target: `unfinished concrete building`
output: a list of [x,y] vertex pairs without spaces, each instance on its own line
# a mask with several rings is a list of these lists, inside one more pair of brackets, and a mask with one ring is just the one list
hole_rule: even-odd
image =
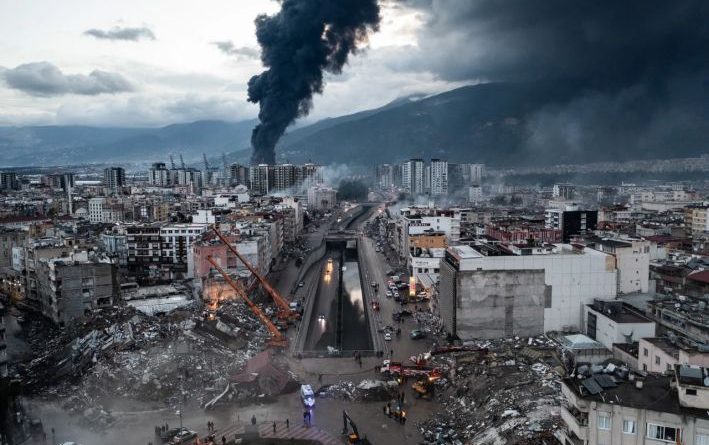
[[118,294],[115,265],[107,261],[103,261],[93,258],[89,258],[86,252],[78,252],[67,258],[41,259],[37,272],[38,286],[39,308],[43,315],[59,325],[63,326],[75,319],[81,319],[91,310],[112,306]]

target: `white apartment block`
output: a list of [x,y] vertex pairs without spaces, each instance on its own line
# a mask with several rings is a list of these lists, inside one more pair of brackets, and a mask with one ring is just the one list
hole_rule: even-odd
[[437,159],[432,159],[430,166],[430,191],[431,195],[435,196],[448,195],[448,161]]
[[423,159],[412,159],[402,164],[402,180],[403,188],[409,193],[415,195],[424,193],[425,179],[424,181],[425,171]]

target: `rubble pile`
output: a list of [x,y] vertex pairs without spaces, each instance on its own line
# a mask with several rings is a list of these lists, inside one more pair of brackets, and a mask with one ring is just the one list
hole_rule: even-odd
[[261,350],[268,333],[243,303],[227,302],[219,310],[216,318],[205,317],[196,305],[174,311],[163,317],[147,316],[129,307],[117,308],[97,313],[87,321],[49,337],[36,332],[31,337],[34,355],[32,360],[18,367],[25,389],[43,398],[61,400],[66,411],[83,416],[85,423],[93,428],[99,428],[113,422],[108,406],[114,398],[119,397],[174,406],[182,400],[199,400],[202,405],[225,391],[229,385],[228,376],[242,369],[247,360]]
[[394,381],[370,380],[364,380],[358,384],[348,381],[343,381],[335,384],[322,386],[316,393],[318,397],[358,401],[387,401],[397,396],[399,391],[398,384]]
[[483,356],[475,352],[436,357],[436,362],[448,364],[451,368],[450,378],[436,381],[436,397],[444,409],[418,425],[427,444],[458,444],[469,443],[497,445],[523,444],[549,443],[554,430],[562,424],[558,409],[561,401],[560,380],[561,368],[558,364],[555,343],[543,336],[530,338],[518,338],[479,342],[477,346],[488,349],[488,354]]
[[413,318],[417,325],[417,328],[431,335],[441,335],[443,332],[443,324],[441,319],[437,316],[430,312],[424,311],[417,311],[413,313]]

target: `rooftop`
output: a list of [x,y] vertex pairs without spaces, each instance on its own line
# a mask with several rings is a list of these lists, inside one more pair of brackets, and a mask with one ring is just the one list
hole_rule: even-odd
[[463,259],[467,259],[480,258],[484,257],[480,253],[471,247],[466,245],[459,245],[453,246],[448,247],[448,251],[458,260]]
[[588,307],[617,323],[653,323],[653,321],[640,313],[631,305],[617,300],[595,300],[593,304],[587,304]]
[[[649,375],[642,380],[642,388],[637,388],[635,382],[622,379],[614,375],[604,374],[596,374],[588,378],[569,377],[562,380],[562,384],[583,400],[607,404],[614,404],[628,407],[681,415],[688,415],[709,420],[709,411],[701,409],[687,408],[681,406],[676,392],[670,388],[671,376]],[[584,385],[583,381],[594,380],[596,375],[606,376],[608,379],[603,378],[599,379],[602,383]],[[589,387],[594,388],[599,392],[590,393]]]
[[669,355],[675,358],[679,358],[679,347],[677,343],[666,337],[649,337],[641,339],[659,348],[664,352]]
[[595,349],[605,348],[605,346],[599,342],[583,334],[572,334],[574,335],[560,336],[559,340],[563,345],[572,350]]

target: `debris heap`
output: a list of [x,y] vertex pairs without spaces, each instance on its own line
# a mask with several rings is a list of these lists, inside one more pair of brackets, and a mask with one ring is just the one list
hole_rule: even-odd
[[435,413],[426,421],[418,425],[427,444],[459,444],[470,443],[491,445],[553,443],[553,431],[561,425],[558,408],[562,397],[560,390],[560,373],[555,344],[544,336],[530,338],[515,338],[492,341],[481,341],[476,345],[481,348],[487,348],[489,352],[486,357],[474,352],[435,357],[436,362],[450,366],[450,379],[441,379],[436,382],[436,396],[444,410]]

